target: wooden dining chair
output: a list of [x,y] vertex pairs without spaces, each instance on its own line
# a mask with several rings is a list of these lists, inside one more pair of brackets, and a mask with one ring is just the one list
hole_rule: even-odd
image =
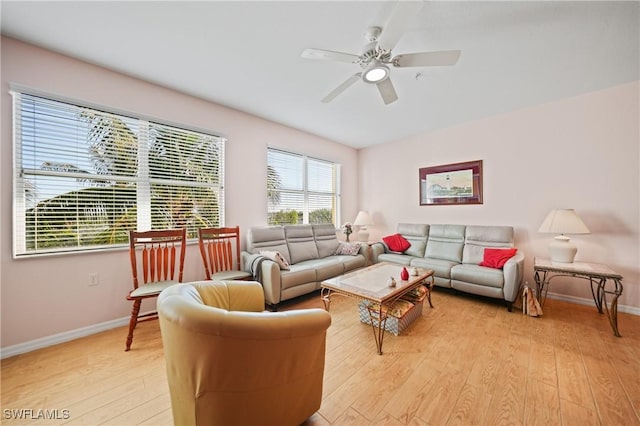
[[156,230],[140,232],[130,230],[130,258],[133,281],[133,288],[125,298],[133,303],[125,351],[129,351],[132,343],[134,330],[138,322],[159,318],[156,311],[140,314],[141,301],[145,299],[157,297],[163,289],[182,281],[186,244],[186,229],[179,229],[175,230]]
[[199,236],[199,247],[205,269],[206,280],[249,280],[253,278],[250,273],[242,270],[240,266],[240,235],[239,226],[234,227],[208,228],[202,228],[198,230]]

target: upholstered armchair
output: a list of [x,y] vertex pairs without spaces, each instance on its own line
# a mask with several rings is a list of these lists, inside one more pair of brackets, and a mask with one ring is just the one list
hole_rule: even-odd
[[171,286],[161,293],[158,299],[158,309],[174,423],[178,425],[299,425],[318,410],[321,404],[325,354],[326,331],[331,323],[330,314],[321,309],[311,309],[277,312],[264,311],[265,304],[262,286],[256,281],[202,281]]

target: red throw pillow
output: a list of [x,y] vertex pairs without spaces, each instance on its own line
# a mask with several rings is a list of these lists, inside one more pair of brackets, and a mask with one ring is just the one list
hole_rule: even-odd
[[499,249],[485,248],[483,261],[478,264],[481,266],[490,267],[492,268],[501,269],[508,260],[516,254],[517,249],[513,248],[507,249]]
[[398,252],[403,252],[408,249],[411,245],[409,241],[399,234],[395,234],[389,236],[383,237],[384,243],[388,246],[391,251]]

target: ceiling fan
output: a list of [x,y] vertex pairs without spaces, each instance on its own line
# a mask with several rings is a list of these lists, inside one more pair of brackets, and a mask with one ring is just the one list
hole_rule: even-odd
[[304,49],[300,57],[308,59],[317,59],[358,64],[363,70],[355,73],[321,100],[325,103],[330,102],[353,84],[359,80],[376,85],[385,104],[389,104],[399,99],[390,78],[390,66],[398,68],[410,67],[447,66],[456,64],[460,55],[460,50],[420,52],[396,55],[392,57],[392,50],[404,33],[411,19],[419,12],[423,5],[422,1],[413,2],[405,1],[397,1],[384,27],[373,26],[368,28],[364,35],[367,42],[364,46],[360,55],[313,48]]

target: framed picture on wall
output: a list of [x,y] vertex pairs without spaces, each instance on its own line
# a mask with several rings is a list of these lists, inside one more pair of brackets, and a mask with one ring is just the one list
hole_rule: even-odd
[[482,191],[482,160],[473,161],[421,168],[419,170],[419,195],[420,205],[445,205],[468,204],[483,204]]

